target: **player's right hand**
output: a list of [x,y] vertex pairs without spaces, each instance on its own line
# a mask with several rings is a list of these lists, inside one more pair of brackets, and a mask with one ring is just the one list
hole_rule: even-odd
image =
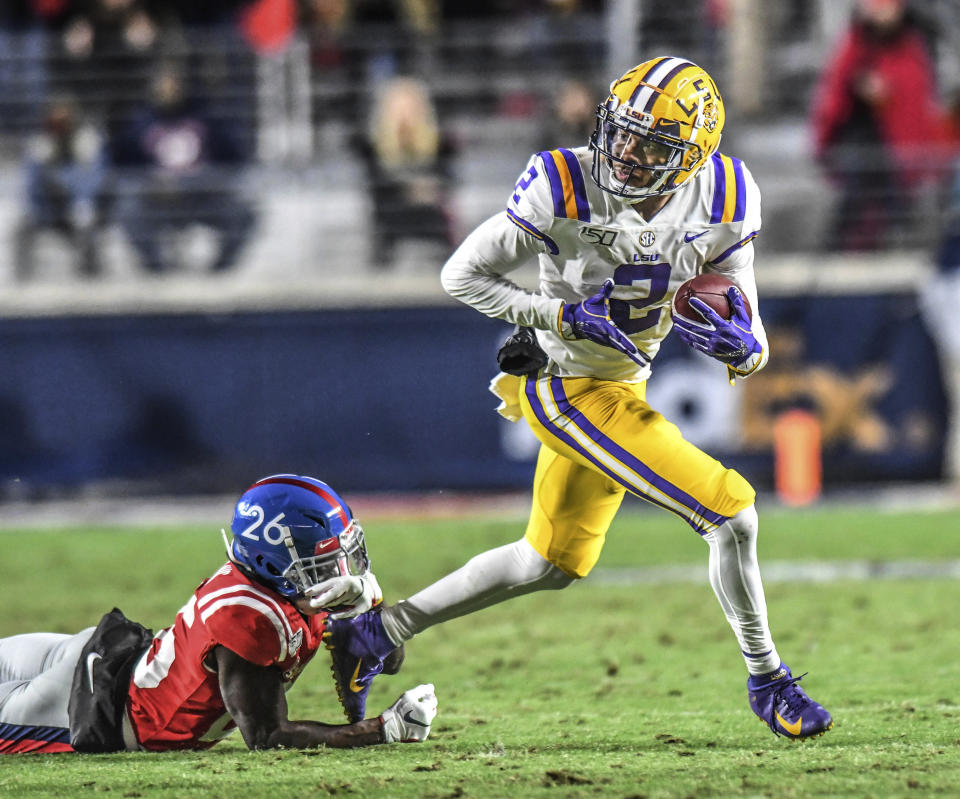
[[381,714],[380,719],[383,726],[384,738],[386,743],[402,742],[407,743],[424,741],[428,737],[431,724],[437,713],[438,704],[433,684],[423,684],[405,692],[393,705]]
[[324,610],[330,611],[331,619],[349,619],[361,615],[382,602],[382,591],[374,574],[368,570],[363,575],[346,575],[334,577],[307,588],[304,594],[311,609],[315,611]]
[[703,323],[681,316],[674,316],[674,327],[679,335],[688,345],[732,366],[739,366],[763,348],[752,332],[751,318],[746,308],[741,291],[732,285],[726,292],[732,308],[732,314],[729,320],[723,318],[699,298],[691,297],[689,301],[691,307],[703,317]]
[[562,306],[558,324],[560,334],[567,339],[587,339],[599,344],[619,350],[641,366],[648,364],[649,360],[611,319],[609,300],[614,288],[614,281],[608,278],[599,292],[576,304],[566,303]]

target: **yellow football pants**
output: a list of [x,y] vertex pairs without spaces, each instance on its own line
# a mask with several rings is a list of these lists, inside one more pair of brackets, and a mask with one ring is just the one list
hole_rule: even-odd
[[739,473],[726,467],[684,439],[678,428],[645,402],[645,384],[632,384],[588,378],[560,378],[547,375],[523,379],[520,384],[520,406],[524,417],[542,444],[534,477],[533,502],[525,537],[539,554],[572,577],[585,577],[598,560],[607,531],[627,490],[684,518],[700,535],[709,532],[754,503],[755,491]]

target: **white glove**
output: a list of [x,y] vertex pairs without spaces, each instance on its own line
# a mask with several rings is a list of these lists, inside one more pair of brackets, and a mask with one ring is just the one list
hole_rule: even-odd
[[436,715],[438,704],[433,684],[423,684],[407,691],[388,709],[381,714],[380,719],[383,726],[385,742],[389,743],[400,742],[422,742],[428,737],[431,723]]
[[361,575],[350,575],[334,577],[309,587],[304,593],[312,609],[337,610],[329,616],[333,619],[349,619],[360,615],[382,602],[382,592],[375,576],[372,572],[368,571]]

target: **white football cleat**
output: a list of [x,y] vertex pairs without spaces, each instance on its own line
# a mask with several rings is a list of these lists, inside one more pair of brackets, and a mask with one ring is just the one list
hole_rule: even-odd
[[422,742],[428,737],[431,724],[437,713],[438,703],[433,684],[423,684],[407,691],[389,708],[381,714],[380,719],[383,726],[385,742],[389,743],[400,742]]

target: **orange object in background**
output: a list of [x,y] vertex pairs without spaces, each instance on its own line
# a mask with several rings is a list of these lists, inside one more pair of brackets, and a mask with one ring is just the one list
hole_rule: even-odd
[[795,408],[782,413],[775,419],[773,432],[775,489],[778,496],[785,504],[796,506],[808,505],[817,500],[822,490],[821,428],[818,417],[810,410]]

